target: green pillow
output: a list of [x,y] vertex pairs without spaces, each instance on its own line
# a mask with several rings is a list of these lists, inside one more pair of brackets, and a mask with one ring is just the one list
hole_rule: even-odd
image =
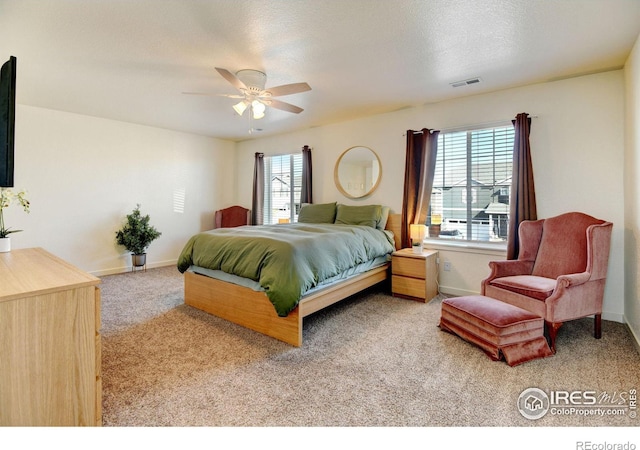
[[336,215],[336,202],[331,203],[319,204],[303,204],[298,215],[298,223],[334,223]]
[[335,222],[336,224],[359,225],[369,226],[373,228],[376,228],[382,217],[382,207],[379,205],[351,206],[339,204],[337,206],[337,210]]
[[380,220],[376,223],[376,228],[380,230],[385,230],[388,219],[390,212],[390,207],[386,206],[381,206],[381,216]]

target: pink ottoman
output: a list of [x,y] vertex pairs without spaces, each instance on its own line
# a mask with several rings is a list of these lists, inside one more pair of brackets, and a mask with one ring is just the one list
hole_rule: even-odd
[[510,366],[514,366],[530,360],[549,356],[553,354],[544,336],[544,319],[521,308],[488,297],[478,295],[452,298],[445,299],[442,303],[440,326],[442,330],[450,332],[482,348],[492,360],[505,359]]

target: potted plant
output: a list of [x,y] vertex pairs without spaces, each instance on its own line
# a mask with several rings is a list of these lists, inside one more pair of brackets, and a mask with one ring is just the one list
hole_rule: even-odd
[[126,215],[127,221],[120,230],[116,231],[116,243],[124,247],[132,253],[132,259],[133,267],[140,267],[146,265],[146,250],[152,241],[161,236],[161,233],[154,227],[149,224],[150,219],[149,215],[142,215],[140,211],[140,205],[138,204],[131,214]]
[[9,252],[11,248],[9,234],[23,231],[21,230],[12,230],[9,228],[5,227],[4,216],[3,217],[4,209],[9,207],[14,200],[18,201],[23,208],[25,212],[29,213],[30,203],[26,197],[26,191],[21,190],[16,194],[12,189],[0,187],[0,252]]

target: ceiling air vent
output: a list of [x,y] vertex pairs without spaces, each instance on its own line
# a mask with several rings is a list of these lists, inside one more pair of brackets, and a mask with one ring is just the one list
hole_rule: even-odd
[[451,83],[449,84],[453,87],[458,87],[476,84],[480,82],[480,78],[476,77],[477,78],[473,78],[456,82]]

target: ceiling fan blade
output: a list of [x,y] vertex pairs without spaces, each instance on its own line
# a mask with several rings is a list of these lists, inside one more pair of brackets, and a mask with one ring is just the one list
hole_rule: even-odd
[[297,114],[303,111],[303,109],[297,106],[288,103],[273,99],[271,99],[265,102],[269,106],[278,109]]
[[242,81],[229,71],[225,69],[216,67],[215,69],[217,70],[219,74],[232,84],[236,88],[241,91],[248,90],[246,85]]
[[193,92],[182,92],[182,94],[187,95],[211,96],[218,96],[236,99],[242,99],[246,97],[244,95],[236,94],[215,94],[211,93]]
[[308,91],[312,89],[307,83],[303,82],[301,83],[294,83],[265,89],[265,91],[270,93],[272,97],[289,95],[293,94]]

